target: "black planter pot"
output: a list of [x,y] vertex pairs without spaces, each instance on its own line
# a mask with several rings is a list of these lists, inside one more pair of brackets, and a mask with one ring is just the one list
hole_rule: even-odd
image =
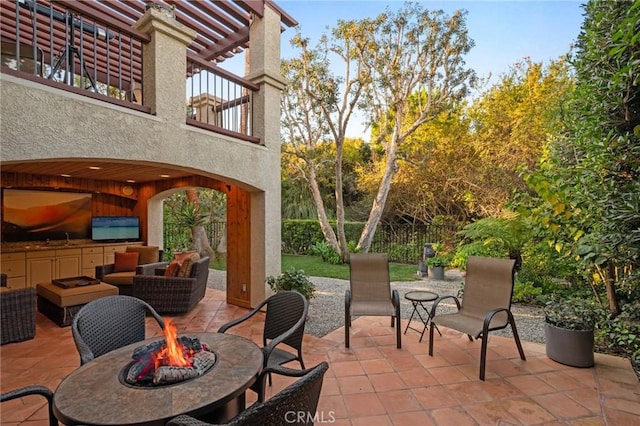
[[589,330],[585,331],[565,329],[546,323],[545,326],[545,333],[546,353],[549,358],[557,362],[574,367],[590,367],[594,365],[594,330]]
[[444,280],[445,273],[444,272],[444,267],[440,266],[436,266],[432,267],[428,267],[428,276],[435,280]]

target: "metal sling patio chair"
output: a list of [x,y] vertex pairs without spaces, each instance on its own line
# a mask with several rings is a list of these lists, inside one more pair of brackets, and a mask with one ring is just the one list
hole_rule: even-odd
[[[264,382],[270,373],[293,377],[302,377],[295,382],[265,401],[255,403],[229,421],[225,426],[272,426],[295,425],[313,425],[323,382],[323,377],[328,368],[327,362],[322,362],[315,367],[305,370],[294,370],[280,366],[264,369],[258,380]],[[186,415],[181,415],[168,422],[166,426],[206,426],[211,424]]]
[[81,360],[81,365],[109,352],[127,345],[145,340],[145,317],[148,312],[157,322],[162,330],[165,326],[163,318],[145,301],[127,295],[114,295],[100,298],[90,302],[81,308],[74,318],[72,325],[73,338]]
[[[264,368],[271,367],[288,363],[292,361],[298,361],[302,369],[306,368],[302,356],[302,344],[306,319],[308,312],[308,302],[298,291],[279,291],[262,302],[249,313],[220,327],[218,332],[224,333],[233,327],[247,320],[258,312],[266,305],[266,312],[263,333],[263,342]],[[262,401],[264,397],[264,383],[257,382],[250,388],[258,393],[258,400]],[[296,354],[278,347],[281,343],[295,350]],[[269,385],[271,381],[269,376]]]
[[[454,296],[441,296],[433,303],[431,311],[431,322],[429,332],[429,355],[433,357],[434,335],[435,326],[451,328],[466,334],[470,340],[482,338],[479,379],[485,381],[485,372],[488,332],[503,329],[510,324],[521,360],[526,360],[518,334],[514,318],[510,309],[514,282],[514,274],[515,260],[473,256],[468,258],[462,301]],[[441,301],[453,298],[457,307],[458,311],[454,313],[437,314],[436,309]]]
[[352,316],[391,316],[391,326],[394,327],[394,318],[395,321],[397,348],[401,349],[400,301],[398,291],[390,289],[390,279],[387,253],[362,253],[350,255],[350,289],[345,291],[345,347],[349,349],[350,341],[350,329]]

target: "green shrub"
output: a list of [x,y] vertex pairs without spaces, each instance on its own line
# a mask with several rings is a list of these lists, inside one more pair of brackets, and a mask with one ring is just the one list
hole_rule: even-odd
[[315,255],[321,257],[322,261],[327,263],[334,264],[341,264],[342,262],[340,256],[333,247],[324,241],[320,241],[315,243],[310,250],[310,254]]
[[500,257],[504,257],[508,254],[498,246],[498,244],[490,242],[486,244],[482,241],[477,241],[473,242],[461,243],[452,255],[449,265],[461,270],[465,270],[468,257],[473,256]]
[[[413,242],[406,244],[393,243],[389,245],[387,249],[387,253],[390,259],[406,259],[415,258],[417,253],[421,253],[421,249]],[[419,255],[416,257],[420,257]]]
[[539,303],[539,297],[542,293],[542,289],[540,287],[536,287],[531,281],[521,281],[519,280],[515,283],[513,292],[512,301],[516,303],[536,304]]
[[293,290],[297,291],[303,295],[308,301],[315,296],[315,285],[309,280],[309,276],[302,270],[296,270],[295,268],[291,268],[276,277],[272,276],[267,277],[267,283],[274,292],[282,290],[288,291]]
[[543,308],[546,322],[557,327],[573,330],[592,330],[603,321],[605,313],[602,308],[594,298],[578,297],[567,298],[553,297],[548,300]]
[[283,253],[294,254],[308,254],[314,243],[320,241],[325,241],[318,220],[284,220],[282,223],[282,247]]
[[446,256],[442,255],[436,255],[436,256],[426,259],[425,263],[430,267],[444,267],[448,265],[448,260]]
[[622,305],[622,310],[621,314],[614,318],[608,320],[604,323],[602,331],[598,334],[598,340],[600,345],[604,345],[611,351],[615,353],[626,355],[634,359],[640,357],[640,300]]
[[357,246],[357,242],[352,240],[349,240],[347,243],[348,248],[350,253],[357,253],[360,251]]

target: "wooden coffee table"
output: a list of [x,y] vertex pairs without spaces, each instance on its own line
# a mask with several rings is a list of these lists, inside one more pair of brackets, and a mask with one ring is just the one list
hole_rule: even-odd
[[49,283],[44,283],[36,285],[38,311],[45,315],[57,324],[62,327],[71,325],[75,314],[87,303],[102,297],[113,295],[118,295],[118,287],[108,284],[102,283],[65,288]]

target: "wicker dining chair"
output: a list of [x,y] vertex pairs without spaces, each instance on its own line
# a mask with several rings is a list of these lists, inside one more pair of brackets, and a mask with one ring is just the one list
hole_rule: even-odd
[[[479,379],[485,381],[486,355],[489,332],[503,329],[510,325],[521,360],[526,359],[518,334],[514,318],[511,312],[511,305],[514,282],[514,274],[515,260],[473,256],[468,258],[462,302],[455,296],[442,296],[435,300],[432,306],[429,339],[429,355],[433,357],[434,335],[434,328],[437,326],[450,328],[468,335],[469,340],[482,338]],[[436,309],[441,301],[453,298],[458,310],[453,313],[437,314]]]
[[46,398],[48,407],[48,420],[50,426],[58,426],[58,422],[53,412],[53,399],[54,393],[47,387],[40,385],[31,385],[5,392],[0,395],[0,402],[4,402],[32,395],[39,395]]
[[109,352],[127,345],[145,340],[145,317],[148,312],[157,322],[162,330],[165,326],[163,318],[147,303],[131,296],[121,295],[103,297],[90,302],[81,308],[74,318],[72,325],[73,338],[81,359],[81,365]]
[[36,331],[36,290],[33,286],[23,288],[3,288],[0,292],[0,345],[34,339]]
[[[247,320],[260,311],[266,306],[266,312],[263,333],[264,368],[285,364],[297,360],[303,370],[305,368],[302,353],[302,345],[305,325],[308,312],[308,302],[298,291],[279,291],[262,302],[250,312],[239,318],[229,322],[220,327],[218,332],[224,333],[233,327]],[[256,382],[252,388],[258,395],[258,400],[263,402],[264,394],[264,383]],[[281,343],[295,350],[296,354],[278,347]],[[271,381],[269,376],[269,385]]]
[[400,300],[398,291],[390,289],[390,278],[387,253],[355,253],[350,255],[350,288],[345,293],[345,347],[349,349],[350,341],[350,330],[352,316],[390,316],[392,328],[395,321],[397,348],[401,349]]
[[[323,381],[323,377],[328,368],[327,362],[322,362],[315,367],[305,370],[295,370],[279,366],[265,369],[258,379],[264,383],[266,376],[272,373],[293,377],[303,377],[263,402],[256,402],[223,426],[272,426],[295,425],[313,425]],[[206,426],[211,424],[186,415],[181,415],[168,422],[166,426]]]

